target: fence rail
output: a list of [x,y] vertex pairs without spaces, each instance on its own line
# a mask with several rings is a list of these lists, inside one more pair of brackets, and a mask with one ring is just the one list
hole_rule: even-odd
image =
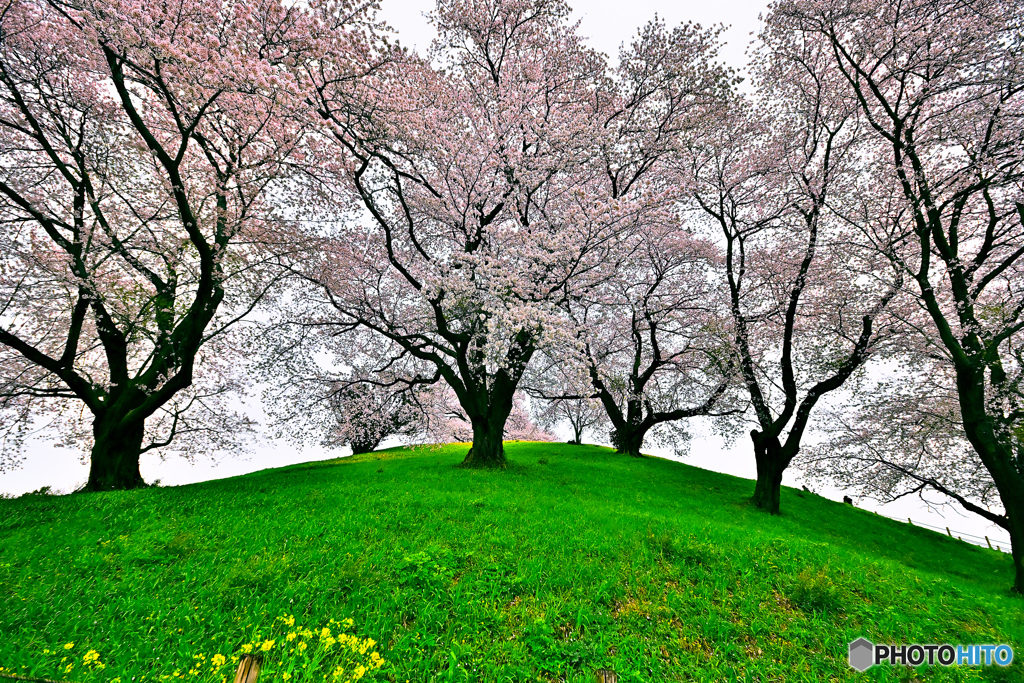
[[[1011,546],[1011,542],[1007,540],[985,536],[980,536],[956,530],[951,530],[948,526],[944,527],[940,527],[918,521],[915,521],[908,517],[906,521],[913,526],[918,526],[940,532],[944,532],[950,537],[969,543],[983,547],[987,546],[990,549],[1009,554]],[[875,510],[875,515],[884,516],[895,521],[901,522],[904,520],[880,514]]]

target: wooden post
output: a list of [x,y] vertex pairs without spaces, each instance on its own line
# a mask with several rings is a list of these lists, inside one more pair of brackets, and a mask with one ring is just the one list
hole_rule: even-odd
[[234,683],[255,683],[262,663],[262,655],[255,655],[245,654],[241,657],[234,681]]
[[0,678],[31,683],[71,683],[66,681],[57,681],[45,678],[30,677],[16,674],[0,673]]
[[992,545],[988,537],[986,536],[985,535],[985,539],[990,550],[991,548],[992,550]]
[[912,521],[908,516],[908,524],[912,526],[913,526]]
[[948,526],[946,527],[947,533],[951,539],[952,537],[952,535]]
[[596,671],[597,679],[597,683],[618,683],[617,675],[614,671],[605,669],[600,669]]

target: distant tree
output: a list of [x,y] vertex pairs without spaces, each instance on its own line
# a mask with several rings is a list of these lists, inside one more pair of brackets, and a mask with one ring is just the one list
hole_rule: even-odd
[[[429,365],[416,360],[385,338],[350,325],[341,325],[331,334],[325,335],[319,327],[287,318],[295,310],[286,300],[264,308],[269,318],[257,334],[250,335],[247,347],[256,373],[263,386],[263,401],[272,433],[302,445],[351,446],[354,454],[375,450],[381,441],[393,435],[413,439],[427,436],[433,408],[432,386],[440,377]],[[304,296],[303,288],[299,286],[288,289],[288,297]]]
[[[143,485],[138,458],[144,450],[167,445],[186,431],[197,437],[217,423],[197,424],[195,409],[224,388],[210,359],[230,352],[226,332],[258,302],[275,276],[274,262],[260,246],[276,239],[272,194],[282,192],[310,124],[292,115],[298,85],[288,65],[311,55],[319,29],[311,14],[294,3],[257,2],[244,11],[231,4],[194,0],[166,3],[4,0],[0,4],[0,410],[19,421],[79,404],[91,422],[89,490],[130,488]],[[354,32],[347,50],[332,56],[339,62],[362,61],[366,43]],[[338,14],[357,22],[366,13],[359,4],[335,3]],[[203,374],[205,387],[193,386]]]
[[606,424],[607,416],[599,401],[590,397],[593,393],[585,370],[579,361],[582,357],[577,348],[571,348],[568,353],[551,353],[546,351],[535,357],[523,378],[523,389],[537,408],[536,412],[538,425],[549,431],[564,423],[568,423],[573,433],[573,438],[568,442],[579,444],[585,432],[601,428]]
[[513,409],[506,424],[504,438],[508,440],[525,441],[554,441],[557,437],[535,421],[531,412],[527,397],[524,392],[519,392],[514,401]]
[[[365,84],[375,95],[376,110],[368,117],[349,117],[347,94],[338,94],[332,64],[310,71],[317,84],[314,104],[338,142],[316,181],[340,183],[341,194],[355,195],[370,216],[369,225],[354,220],[327,239],[312,240],[314,255],[296,268],[324,288],[323,322],[352,321],[389,339],[413,357],[433,365],[453,392],[474,433],[465,465],[503,466],[502,440],[523,372],[538,349],[567,344],[575,335],[562,310],[567,300],[616,275],[619,248],[634,228],[665,207],[657,186],[644,181],[647,160],[656,158],[665,139],[672,140],[682,115],[722,87],[720,72],[705,68],[710,47],[706,34],[688,29],[676,40],[653,40],[621,66],[631,88],[617,90],[601,55],[583,46],[562,0],[498,1],[441,0],[431,18],[439,33],[428,63],[410,56]],[[642,79],[645,72],[673,75],[668,85]],[[662,132],[657,115],[667,107],[673,112]],[[612,157],[611,175],[601,151]]]
[[559,424],[568,423],[572,431],[573,437],[569,440],[570,444],[581,444],[584,434],[604,423],[606,419],[603,407],[593,399],[554,399],[543,402],[543,406],[540,410],[537,422],[540,426],[549,431]]
[[1014,589],[1024,594],[1024,404],[1021,397],[1024,384],[1024,204],[1022,200],[1024,121],[1024,45],[1021,4],[996,0],[871,0],[855,3],[838,0],[801,0],[776,4],[766,24],[780,42],[820,43],[827,59],[814,69],[819,77],[838,82],[857,103],[874,145],[873,163],[878,183],[896,183],[908,215],[906,240],[888,255],[915,285],[915,296],[930,320],[926,333],[943,352],[953,371],[963,432],[992,478],[1006,512],[1004,521],[1012,542],[1016,575]]
[[352,381],[337,385],[329,395],[336,422],[328,435],[327,444],[347,444],[351,446],[353,454],[363,454],[375,450],[383,439],[393,436],[416,436],[424,431],[425,424],[424,415],[415,395],[409,390],[399,390],[370,381]]
[[619,452],[639,456],[647,435],[660,431],[681,450],[686,448],[686,428],[678,422],[697,416],[728,417],[742,412],[744,405],[729,390],[735,379],[735,363],[725,321],[727,313],[708,276],[717,257],[712,244],[695,238],[684,230],[662,226],[645,226],[639,246],[622,264],[619,277],[566,306],[583,334],[585,372],[589,383],[587,395],[600,402],[611,425],[611,443]]

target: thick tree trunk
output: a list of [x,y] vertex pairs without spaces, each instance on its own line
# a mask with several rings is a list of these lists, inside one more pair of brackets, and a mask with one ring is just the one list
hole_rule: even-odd
[[473,444],[461,465],[465,467],[494,468],[504,468],[507,463],[503,448],[503,436],[505,420],[492,415],[478,420],[474,420],[472,424],[474,433]]
[[85,491],[121,490],[138,488],[146,485],[141,476],[139,466],[144,430],[144,423],[137,423],[126,426],[118,420],[97,418],[93,424],[94,444],[91,453],[91,463],[89,477]]
[[628,425],[623,428],[616,430],[613,436],[613,441],[618,453],[627,454],[634,457],[641,457],[641,450],[645,435],[647,430]]
[[1015,507],[1021,508],[1010,513],[1010,530],[1011,550],[1015,571],[1015,577],[1013,591],[1024,597],[1024,503]]
[[650,427],[643,419],[643,408],[641,402],[635,398],[627,401],[625,420],[620,416],[619,420],[612,420],[616,426],[612,435],[613,445],[619,453],[627,454],[634,457],[640,457],[644,438]]
[[352,449],[353,455],[364,454],[374,451],[380,444],[382,438],[372,433],[367,434],[365,433],[348,443]]
[[756,507],[769,513],[775,515],[779,514],[782,476],[787,464],[781,452],[781,445],[778,437],[766,437],[760,432],[752,429],[751,436],[754,446],[757,471],[757,477],[754,495],[752,501]]
[[1011,543],[1011,552],[1015,569],[1013,590],[1024,596],[1024,473],[1015,459],[1012,446],[998,436],[999,431],[994,425],[995,420],[988,414],[985,399],[985,369],[964,364],[956,366],[958,396],[965,434],[992,478],[1006,513]]

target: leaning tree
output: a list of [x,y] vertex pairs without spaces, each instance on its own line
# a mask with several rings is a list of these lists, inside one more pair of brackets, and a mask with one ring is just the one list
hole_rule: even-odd
[[922,355],[874,369],[872,381],[840,406],[830,406],[825,412],[824,439],[801,452],[797,462],[807,478],[853,489],[884,504],[914,494],[933,504],[924,494],[935,493],[990,522],[1006,530],[1006,514],[991,476],[967,439],[962,425],[953,370],[944,358],[932,358]]
[[779,514],[782,475],[798,453],[814,407],[823,396],[838,389],[866,362],[884,337],[880,317],[899,289],[899,279],[886,262],[837,215],[837,206],[862,205],[853,183],[860,170],[860,124],[856,103],[832,81],[818,77],[817,66],[828,57],[816,44],[774,41],[770,34],[754,62],[756,92],[753,104],[738,99],[719,127],[695,147],[683,172],[692,190],[692,199],[725,250],[718,280],[727,297],[742,384],[753,408],[756,427],[750,431],[757,469],[753,504],[770,513]]
[[[204,349],[221,362],[228,345],[211,348],[260,299],[275,271],[262,246],[275,239],[272,199],[280,199],[291,166],[310,126],[302,117],[289,115],[301,87],[292,74],[292,65],[317,51],[316,35],[337,30],[343,21],[358,22],[363,12],[356,3],[336,3],[333,23],[325,24],[294,3],[265,0],[244,7],[211,0],[143,4],[118,0],[5,0],[0,6],[0,406],[22,420],[78,402],[92,420],[89,490],[140,487],[139,453],[172,441],[198,397],[217,392],[216,369],[208,363],[197,366]],[[339,63],[362,59],[365,44],[354,31],[347,52],[333,56]],[[208,387],[187,397],[196,380],[205,370]]]
[[803,0],[776,4],[767,23],[779,40],[819,42],[829,59],[815,71],[826,79],[839,80],[859,107],[874,143],[873,168],[879,184],[896,183],[908,216],[905,240],[888,255],[914,285],[916,298],[930,322],[922,331],[943,353],[954,374],[963,432],[993,480],[1005,511],[1000,523],[1010,534],[1016,571],[1015,590],[1024,593],[1024,403],[1022,397],[1024,310],[1024,157],[1021,152],[1024,139],[1024,37],[1024,11],[1019,3],[994,0],[871,0],[855,3],[838,0]]
[[[314,233],[312,255],[295,268],[304,278],[321,286],[325,320],[351,321],[387,337],[409,354],[432,365],[455,394],[474,434],[466,465],[500,466],[505,462],[502,437],[524,369],[539,348],[573,347],[575,335],[562,310],[569,299],[617,276],[617,265],[633,231],[664,205],[657,188],[644,181],[644,158],[630,154],[631,143],[645,144],[655,156],[663,145],[651,118],[664,106],[685,109],[693,97],[664,98],[666,90],[653,78],[651,90],[615,91],[603,58],[582,44],[562,0],[520,2],[441,0],[431,18],[439,33],[427,63],[409,55],[362,83],[375,107],[365,116],[351,116],[348,95],[337,91],[336,82],[346,82],[329,62],[309,69],[318,86],[311,102],[336,143],[323,164],[309,173],[316,192],[332,185],[362,203],[366,218]],[[719,83],[704,72],[706,36],[692,31],[677,41],[653,41],[626,64],[639,83],[646,68],[656,75],[679,69],[673,89]],[[615,126],[602,125],[614,118],[630,128],[619,141]],[[615,152],[611,178],[601,150]]]

